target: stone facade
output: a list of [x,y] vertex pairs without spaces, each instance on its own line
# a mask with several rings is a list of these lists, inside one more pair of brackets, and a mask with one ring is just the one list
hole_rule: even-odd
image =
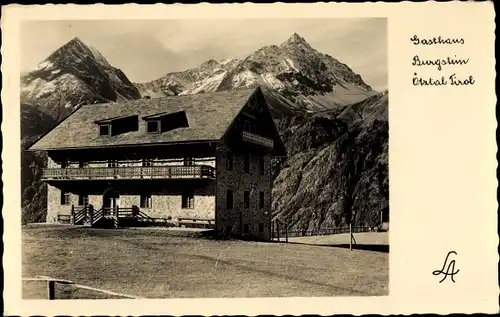
[[[215,181],[212,181],[206,185],[192,188],[193,198],[193,208],[182,208],[182,190],[176,189],[168,185],[158,188],[154,191],[151,191],[151,207],[140,207],[141,211],[153,218],[175,219],[182,218],[207,219],[215,219]],[[47,218],[47,222],[52,223],[57,222],[57,214],[70,215],[72,205],[77,209],[84,208],[78,204],[80,191],[76,190],[69,193],[69,203],[64,205],[61,202],[61,189],[52,185],[48,185],[48,200],[47,205],[48,209]],[[120,191],[120,196],[117,201],[117,206],[128,208],[132,206],[140,206],[141,193],[130,193],[124,194]],[[103,198],[102,194],[88,194],[88,203],[99,209],[103,207]],[[139,185],[135,188],[138,190],[141,186]]]
[[[135,205],[140,207],[141,211],[151,217],[175,220],[179,218],[210,219],[215,219],[217,228],[221,232],[230,232],[238,235],[242,234],[266,240],[270,235],[271,188],[270,171],[271,157],[259,155],[233,152],[221,142],[217,147],[216,158],[196,158],[194,164],[208,165],[216,167],[216,179],[201,182],[185,180],[172,180],[156,182],[154,186],[148,187],[148,180],[138,180],[133,183],[115,182],[110,186],[118,190],[120,196],[117,202],[118,206],[128,208]],[[110,184],[100,184],[100,186],[92,186],[84,181],[79,181],[79,186],[66,188],[66,182],[60,182],[48,185],[48,206],[47,222],[56,222],[58,214],[69,215],[73,204],[76,209],[84,207],[78,204],[78,196],[83,193],[88,194],[88,202],[99,210],[103,205],[103,192]],[[194,208],[182,208],[182,195],[192,191],[194,198]],[[151,195],[151,207],[141,207],[140,201],[141,193],[146,192]],[[227,190],[233,190],[233,209],[227,208]],[[153,166],[164,164],[179,165],[181,161],[177,159],[164,162],[153,161]],[[61,190],[68,192],[69,198],[68,204],[61,205]],[[108,166],[105,162],[89,162],[85,168]],[[233,158],[232,170],[227,169],[228,152],[232,154]],[[249,156],[249,173],[244,172],[245,154]],[[52,168],[61,167],[49,158],[48,166]],[[260,161],[262,157],[264,165],[264,174],[260,174]],[[118,162],[119,166],[136,166],[129,162]],[[248,206],[245,206],[245,192],[248,192]],[[79,164],[70,162],[67,167],[73,167],[72,164]]]
[[[238,235],[242,234],[266,240],[270,239],[271,203],[271,190],[270,167],[271,160],[269,155],[263,156],[249,154],[250,161],[249,168],[249,173],[244,172],[244,165],[245,153],[238,153],[232,152],[225,144],[220,144],[217,149],[217,169],[216,222],[217,230],[228,233],[229,232]],[[231,171],[226,168],[226,162],[230,152],[233,157],[233,166]],[[233,204],[232,208],[228,208],[227,203],[228,198],[227,196],[228,190],[232,191],[233,199]],[[260,158],[264,159],[264,172],[262,176],[259,170]],[[245,207],[245,192],[248,192],[249,205]],[[260,206],[260,193],[263,193],[263,206]]]
[[[103,192],[110,187],[115,188],[121,194],[116,203],[120,207],[129,208],[136,205],[147,215],[154,218],[174,219],[183,218],[206,219],[215,219],[215,200],[216,184],[215,180],[174,180],[156,181],[152,184],[150,180],[138,180],[125,183],[118,181],[108,182],[104,180],[92,185],[87,181],[78,181],[77,185],[70,186],[65,182],[48,183],[47,222],[57,222],[57,214],[70,215],[72,204],[76,209],[84,207],[79,205],[79,195],[85,193],[88,197],[88,203],[99,209],[103,207]],[[152,166],[182,165],[184,159],[170,159],[168,160],[153,160]],[[215,167],[215,158],[195,158],[192,165],[206,165]],[[183,195],[193,193],[193,208],[182,208]],[[141,195],[149,194],[151,198],[151,205],[141,207]],[[89,162],[84,168],[107,167],[107,162]],[[118,166],[141,166],[143,162],[118,161]],[[69,197],[67,204],[61,204],[61,191],[67,192]],[[62,168],[49,157],[48,168]],[[78,163],[69,162],[66,167],[71,168],[78,167]]]

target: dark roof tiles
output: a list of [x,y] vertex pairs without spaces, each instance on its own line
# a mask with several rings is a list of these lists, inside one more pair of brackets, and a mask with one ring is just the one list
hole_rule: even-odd
[[[240,89],[228,91],[201,94],[177,96],[153,99],[142,99],[126,102],[89,105],[84,105],[56,126],[30,148],[32,150],[39,150],[117,146],[177,142],[218,140],[222,138],[225,132],[249,99],[256,89]],[[146,125],[142,118],[148,116],[154,116],[160,113],[185,111],[190,126],[172,130],[159,134],[148,134],[145,127]],[[138,131],[127,132],[116,136],[107,137],[99,136],[98,127],[94,122],[109,118],[123,117],[137,115],[140,122]]]

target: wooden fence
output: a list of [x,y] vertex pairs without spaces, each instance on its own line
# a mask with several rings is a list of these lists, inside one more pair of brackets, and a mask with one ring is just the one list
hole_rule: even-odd
[[52,300],[56,299],[55,292],[55,284],[57,283],[62,284],[71,285],[76,288],[84,289],[93,291],[101,293],[112,296],[128,298],[135,299],[142,299],[142,297],[120,293],[102,289],[95,288],[88,286],[74,283],[73,281],[61,279],[56,279],[45,276],[38,276],[34,278],[23,278],[22,281],[45,281],[47,284],[47,299]]
[[286,242],[288,242],[288,238],[294,237],[311,236],[317,236],[339,234],[353,232],[351,233],[371,232],[375,232],[379,229],[376,227],[360,226],[356,227],[352,227],[352,231],[348,226],[345,227],[329,228],[314,230],[290,231],[289,232],[288,227],[285,223],[278,221],[274,221],[272,225],[272,240],[277,239],[279,242],[281,238]]

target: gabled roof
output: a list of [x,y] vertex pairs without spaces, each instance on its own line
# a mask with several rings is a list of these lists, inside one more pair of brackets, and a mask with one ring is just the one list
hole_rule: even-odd
[[[101,147],[151,144],[161,143],[220,140],[225,132],[252,95],[261,88],[253,89],[242,89],[219,92],[177,96],[162,98],[145,99],[116,103],[84,105],[69,116],[28,149],[30,150],[48,150],[55,149]],[[190,126],[176,129],[159,134],[148,134],[145,130],[145,125],[140,125],[139,130],[128,132],[112,137],[100,137],[95,123],[105,119],[138,115],[140,122],[143,117],[152,116],[162,113],[171,113],[185,111]]]

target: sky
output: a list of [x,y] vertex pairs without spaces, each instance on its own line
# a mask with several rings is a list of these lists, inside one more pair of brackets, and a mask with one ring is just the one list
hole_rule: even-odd
[[132,82],[146,82],[156,79],[169,72],[179,71],[198,66],[208,59],[244,58],[256,50],[267,45],[278,45],[285,41],[295,32],[304,38],[312,47],[321,52],[332,56],[347,65],[362,77],[365,82],[378,91],[387,89],[388,74],[387,55],[387,18],[358,18],[340,19],[239,19],[127,20],[82,20],[70,21],[64,20],[24,22],[21,26],[21,71],[27,71],[34,68],[58,48],[75,37],[79,37],[82,41],[100,51],[112,65],[122,70]]

